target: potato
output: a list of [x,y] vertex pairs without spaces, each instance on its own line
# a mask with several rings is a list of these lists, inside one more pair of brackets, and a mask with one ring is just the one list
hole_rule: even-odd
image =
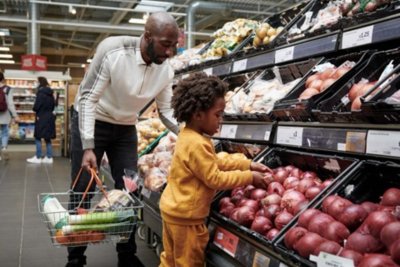
[[267,36],[265,36],[263,40],[263,44],[266,45],[268,45],[270,41],[270,38]]
[[271,37],[271,36],[275,36],[277,34],[276,29],[271,27],[268,31],[267,34],[267,35]]
[[256,33],[256,34],[260,39],[261,40],[265,38],[266,35],[267,37],[267,31],[269,31],[265,28],[259,28]]
[[262,39],[261,39],[257,36],[255,36],[253,40],[253,45],[257,47],[258,46],[262,43]]

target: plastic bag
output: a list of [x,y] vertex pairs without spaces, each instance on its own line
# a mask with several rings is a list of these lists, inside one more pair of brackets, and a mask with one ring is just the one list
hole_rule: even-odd
[[124,172],[125,173],[123,177],[125,189],[126,191],[131,193],[132,192],[136,191],[138,187],[137,185],[138,183],[138,176],[137,172],[133,170],[125,169]]
[[133,206],[134,202],[132,198],[128,193],[121,190],[115,189],[108,191],[107,196],[107,197],[103,196],[102,198],[94,208],[94,211],[112,211],[121,209]]
[[152,191],[158,192],[162,189],[164,185],[167,181],[167,173],[159,168],[155,168],[152,168],[149,173],[145,178],[144,181],[144,187]]

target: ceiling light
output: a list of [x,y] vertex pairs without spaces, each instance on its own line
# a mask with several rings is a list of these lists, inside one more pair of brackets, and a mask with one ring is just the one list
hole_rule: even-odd
[[0,36],[10,36],[10,30],[8,29],[0,28]]
[[70,14],[75,15],[76,13],[76,9],[71,5],[70,4],[68,10]]
[[166,11],[170,9],[174,4],[175,3],[170,2],[152,1],[146,0],[142,0],[134,9],[134,10],[142,12],[153,12]]
[[146,22],[144,19],[132,18],[127,22],[134,24],[145,24]]
[[13,55],[11,54],[0,54],[0,58],[13,58]]
[[81,64],[81,67],[84,68],[87,66],[85,64]]
[[0,47],[0,51],[10,51],[10,48],[8,47]]
[[87,63],[91,63],[92,61],[93,60],[89,58],[88,60],[87,58]]
[[3,64],[15,64],[15,61],[13,60],[0,60],[0,63]]

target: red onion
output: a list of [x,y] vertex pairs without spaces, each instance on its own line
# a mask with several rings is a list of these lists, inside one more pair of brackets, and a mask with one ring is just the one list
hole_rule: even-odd
[[362,223],[368,215],[367,211],[360,205],[356,204],[352,204],[344,209],[342,215],[341,213],[338,220],[341,222],[351,230],[354,230],[362,224]]
[[328,207],[327,213],[333,217],[338,220],[340,216],[343,212],[345,208],[353,204],[352,202],[348,200],[338,196]]
[[255,217],[251,225],[251,229],[259,233],[264,235],[265,233],[271,229],[272,229],[272,222],[268,219],[266,217],[260,216],[259,217]]
[[275,228],[273,228],[269,230],[265,236],[267,239],[271,241],[274,240],[279,233],[279,230]]
[[304,194],[307,190],[308,189],[314,186],[315,186],[315,181],[310,178],[305,178],[301,180],[300,181],[296,187],[296,190]]
[[244,194],[236,194],[231,197],[231,202],[237,206],[239,206],[240,202],[242,202],[243,199],[245,199]]
[[238,188],[234,188],[231,192],[231,196],[234,196],[238,194],[240,195],[244,195],[244,188],[242,187],[236,187]]
[[244,199],[239,205],[239,207],[247,206],[251,208],[252,210],[253,208],[254,214],[259,208],[259,202],[251,199]]
[[308,228],[309,221],[316,215],[322,212],[317,209],[308,209],[302,213],[299,217],[298,222],[298,226],[305,227],[303,228]]
[[363,234],[356,232],[354,232],[349,236],[345,245],[345,248],[348,249],[354,250],[363,254],[364,253],[371,253],[380,251],[384,246],[383,245],[380,241],[371,235],[369,234]]
[[395,210],[395,206],[385,206],[379,205],[378,210],[379,211],[384,211],[390,213],[394,215]]
[[303,237],[298,240],[294,246],[294,248],[299,254],[301,256],[308,259],[308,258],[313,252],[316,248],[318,246],[326,240],[316,233],[308,232]]
[[334,221],[335,221],[330,215],[323,213],[319,213],[321,214],[316,214],[315,216],[311,218],[308,224],[308,230],[312,232],[320,234],[320,235],[326,231],[326,226]]
[[273,193],[273,194],[268,195],[260,201],[263,206],[274,205],[280,205],[281,201],[281,196],[277,194]]
[[359,263],[363,257],[362,254],[356,251],[348,249],[345,249],[340,252],[339,256],[346,258],[351,259],[353,260],[354,266],[358,266]]
[[315,172],[311,171],[307,171],[302,174],[301,179],[305,179],[309,178],[314,179],[318,176],[317,175]]
[[305,193],[305,197],[309,200],[311,200],[315,198],[321,191],[321,188],[318,186],[313,186],[309,188],[308,188]]
[[285,167],[279,166],[281,167],[278,167],[274,169],[273,168],[273,172],[275,175],[278,171],[285,170]]
[[293,249],[298,240],[299,240],[308,232],[307,229],[306,229],[302,227],[296,227],[289,229],[286,233],[284,238],[284,242],[285,246],[289,249]]
[[322,211],[326,213],[327,213],[328,206],[339,196],[336,195],[331,195],[327,197],[323,200],[322,207]]
[[251,193],[255,188],[255,186],[251,185],[247,185],[244,189],[244,195],[246,198],[250,198],[251,194]]
[[342,248],[338,243],[333,241],[327,240],[318,245],[314,250],[312,254],[318,256],[320,252],[326,252],[335,255],[339,252]]
[[274,220],[275,227],[279,230],[280,230],[286,225],[293,219],[293,215],[285,210],[282,211],[282,212],[278,214]]
[[361,206],[366,210],[368,214],[374,211],[378,210],[379,206],[378,204],[372,202],[366,201],[362,203],[361,202]]
[[264,209],[262,208],[258,210],[255,215],[257,217],[258,216],[262,216],[266,217],[264,211]]
[[290,176],[292,176],[296,177],[300,179],[301,175],[302,177],[303,172],[298,168],[293,168],[291,172],[290,171]]
[[278,171],[274,174],[274,179],[275,181],[280,183],[283,184],[284,180],[288,177],[289,173],[287,170],[283,169]]
[[400,223],[399,221],[395,221],[387,224],[383,227],[380,233],[380,240],[385,244],[387,248],[390,248],[393,243],[398,240],[400,240]]
[[285,189],[282,184],[281,184],[278,182],[273,182],[268,185],[268,189],[267,190],[268,194],[272,194],[275,193],[281,196],[282,196],[285,190]]
[[357,267],[398,267],[392,260],[389,256],[381,254],[369,254],[364,256]]
[[235,205],[232,203],[230,202],[226,204],[221,207],[220,212],[224,216],[229,218],[232,212],[235,208]]
[[336,221],[333,221],[327,225],[326,229],[321,235],[325,238],[329,240],[334,241],[340,244],[343,244],[343,241],[349,237],[350,233],[350,232],[345,225],[340,222]]
[[276,204],[272,205],[265,206],[261,209],[264,211],[264,216],[269,219],[272,220],[274,220],[277,215],[281,212],[281,209],[279,205]]
[[376,211],[371,213],[370,213],[366,219],[365,220],[363,224],[366,224],[369,231],[374,237],[378,238],[380,237],[380,233],[382,229],[385,225],[390,223],[396,221],[396,217],[392,214],[388,212],[382,211]]
[[219,208],[222,209],[220,208],[229,204],[233,204],[231,201],[230,197],[224,197],[220,199],[219,204]]
[[388,188],[384,193],[381,200],[380,204],[384,206],[396,206],[400,205],[400,189],[396,188]]
[[[231,215],[231,219],[232,219],[238,222],[240,224],[246,226],[250,226],[255,217],[255,212],[251,207],[247,206],[243,206],[234,210]],[[235,219],[234,216],[236,210],[236,220]]]
[[296,168],[296,167],[292,165],[288,165],[284,167],[286,171],[287,170],[289,173],[295,168]]
[[390,249],[391,259],[398,264],[400,264],[400,239],[399,239],[391,245]]
[[299,178],[292,176],[288,176],[290,177],[286,178],[283,184],[283,185],[286,190],[289,189],[296,188],[296,187],[299,183]]
[[253,190],[252,191],[250,196],[251,198],[252,199],[257,201],[262,199],[267,196],[267,191],[263,189],[259,188],[257,188]]
[[281,206],[283,209],[287,209],[288,211],[292,213],[295,207],[297,207],[298,204],[303,201],[306,200],[305,196],[301,193],[297,191],[293,190],[289,191],[286,191],[283,195],[281,201]]

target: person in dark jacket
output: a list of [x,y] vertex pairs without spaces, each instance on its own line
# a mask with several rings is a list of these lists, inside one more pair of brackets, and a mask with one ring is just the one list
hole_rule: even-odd
[[[56,99],[55,101],[53,90],[49,87],[49,83],[45,77],[38,77],[39,84],[35,102],[32,110],[36,113],[35,120],[35,126],[34,133],[36,148],[36,155],[31,158],[27,159],[27,162],[32,163],[53,163],[51,138],[52,139],[56,138],[55,126],[55,118],[54,109],[56,105]],[[46,155],[42,160],[42,148],[41,139],[44,139],[46,144]]]

